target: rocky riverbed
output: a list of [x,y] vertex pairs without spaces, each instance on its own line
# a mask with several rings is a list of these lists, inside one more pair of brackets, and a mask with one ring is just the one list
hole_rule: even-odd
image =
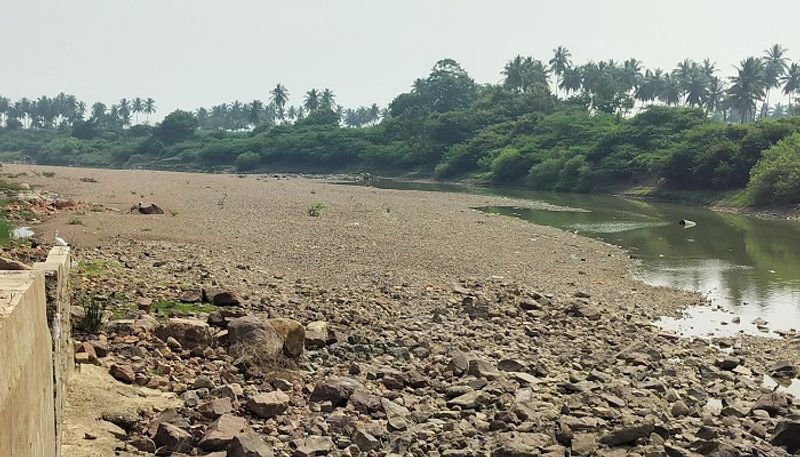
[[[800,451],[800,424],[795,397],[781,389],[763,386],[766,375],[789,381],[798,375],[800,340],[794,332],[773,340],[747,337],[714,341],[681,339],[652,325],[657,316],[674,314],[703,298],[688,293],[647,286],[630,278],[631,260],[617,248],[552,229],[470,210],[498,199],[480,196],[369,189],[298,178],[47,168],[56,176],[31,178],[32,183],[93,204],[76,225],[61,214],[34,229],[43,234],[58,229],[75,247],[75,303],[78,344],[77,363],[102,369],[109,380],[148,392],[161,392],[172,401],[97,418],[97,429],[69,439],[75,455],[86,455],[99,434],[107,438],[118,455],[308,456],[313,455],[566,456],[570,455],[709,456],[788,455]],[[127,212],[139,201],[155,202],[166,211],[162,216]],[[104,317],[96,328],[91,317],[95,310]],[[19,167],[32,174],[45,168]]]

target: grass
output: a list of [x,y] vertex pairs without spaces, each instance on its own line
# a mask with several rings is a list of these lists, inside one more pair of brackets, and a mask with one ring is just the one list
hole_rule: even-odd
[[81,219],[77,217],[73,217],[68,221],[68,225],[84,225],[84,223]]
[[56,173],[54,172],[42,172],[41,174],[42,176],[47,178],[51,178],[55,177]]
[[159,317],[169,317],[173,315],[181,315],[204,314],[212,313],[217,309],[214,305],[201,303],[192,304],[169,300],[155,301],[150,307],[150,312]]
[[113,261],[105,260],[81,260],[78,264],[78,273],[88,278],[91,278],[103,276],[109,273],[114,269],[118,267],[118,263]]
[[321,215],[323,210],[327,207],[324,204],[320,203],[316,203],[312,205],[307,209],[307,214],[312,217],[317,217]]
[[178,215],[179,213],[177,210],[173,209],[172,208],[169,212],[172,217],[174,217]]
[[624,195],[638,197],[655,198],[697,205],[716,205],[741,208],[749,206],[747,193],[744,189],[729,191],[720,191],[698,190],[699,191],[665,189],[657,186],[640,186],[626,189],[622,192]]
[[91,297],[85,296],[80,298],[80,302],[85,312],[81,325],[83,330],[89,333],[96,333],[103,327],[103,315],[104,307]]

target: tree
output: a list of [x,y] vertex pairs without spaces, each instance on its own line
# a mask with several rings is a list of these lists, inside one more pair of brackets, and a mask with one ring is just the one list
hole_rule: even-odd
[[547,71],[542,62],[531,57],[524,57],[518,55],[506,64],[502,72],[505,77],[504,83],[504,87],[517,92],[527,92],[538,85],[546,87],[548,83],[547,78]]
[[764,80],[765,90],[764,103],[762,106],[762,116],[766,116],[768,110],[769,100],[769,93],[770,89],[780,87],[780,83],[788,68],[788,59],[786,56],[787,49],[778,44],[776,44],[765,50],[765,54],[762,58],[764,65]]
[[4,97],[0,96],[0,124],[3,124],[8,113],[11,108],[11,102],[9,98]]
[[154,135],[160,140],[165,143],[173,143],[183,140],[192,136],[197,126],[197,119],[193,113],[179,110],[176,110],[165,117],[155,130]]
[[335,96],[333,92],[329,89],[325,88],[322,92],[320,96],[320,107],[327,108],[325,109],[330,109],[334,106],[335,102]]
[[553,50],[554,56],[548,62],[550,69],[555,74],[556,96],[558,95],[559,79],[564,73],[566,69],[572,66],[571,57],[571,52],[565,47],[560,45],[555,49]]
[[248,123],[254,128],[260,124],[262,119],[264,109],[263,104],[260,100],[254,100],[246,106]]
[[286,87],[279,82],[274,89],[270,91],[270,100],[274,103],[278,110],[280,114],[278,117],[282,119],[284,118],[283,110],[285,106],[288,101],[289,93]]
[[156,111],[156,104],[154,99],[149,97],[145,100],[144,105],[144,112],[146,115],[146,123],[149,123],[149,117],[150,115],[155,113]]
[[319,95],[318,91],[316,89],[312,89],[307,91],[305,97],[304,104],[303,106],[307,109],[309,113],[314,111],[319,108],[320,104]]
[[136,124],[140,123],[139,122],[138,115],[143,112],[144,108],[144,102],[140,97],[136,97],[133,101],[131,107],[132,112],[135,114],[136,120]]
[[91,119],[96,122],[102,121],[105,117],[107,109],[106,105],[100,102],[97,102],[92,105],[91,110]]
[[792,96],[800,92],[800,66],[796,63],[792,63],[783,79],[783,93],[789,96],[789,114],[792,114]]
[[764,72],[764,64],[762,60],[754,57],[749,57],[740,62],[740,67],[736,67],[737,75],[730,78],[731,84],[727,92],[729,105],[736,110],[740,117],[742,124],[747,120],[753,120],[755,116],[757,101],[764,99],[766,87],[766,82]]
[[581,90],[583,77],[581,67],[567,67],[563,72],[559,88],[565,90],[568,96],[571,93],[577,92]]
[[722,80],[718,77],[712,76],[709,81],[707,88],[705,102],[705,109],[707,114],[710,114],[722,111],[724,107],[725,88]]

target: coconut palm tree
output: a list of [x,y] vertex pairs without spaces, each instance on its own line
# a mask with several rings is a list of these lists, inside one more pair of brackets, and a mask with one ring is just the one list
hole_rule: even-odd
[[91,110],[91,117],[92,121],[96,122],[100,122],[104,119],[107,109],[106,105],[100,102],[97,102],[92,105]]
[[[282,113],[284,108],[288,100],[289,96],[289,92],[286,87],[279,82],[274,89],[270,91],[270,99]],[[278,116],[282,119],[283,119],[283,116]]]
[[542,86],[546,88],[548,83],[547,78],[547,70],[540,60],[529,57],[524,57],[518,55],[507,63],[501,73],[505,76],[504,85],[507,88],[517,92],[527,92],[535,86]]
[[786,75],[783,79],[783,93],[789,96],[789,114],[792,115],[792,96],[800,92],[800,66],[796,63],[792,63],[788,69]]
[[379,106],[377,104],[373,103],[368,109],[368,114],[369,122],[374,125],[378,121],[380,120],[381,114],[381,110]]
[[731,84],[727,92],[729,105],[740,115],[741,123],[755,118],[756,110],[756,102],[764,99],[766,89],[765,68],[764,61],[755,57],[748,57],[740,63],[739,67],[736,67],[737,75],[730,78]]
[[319,107],[320,103],[319,97],[319,93],[316,89],[312,89],[306,92],[303,106],[310,112],[316,111]]
[[155,100],[152,98],[148,97],[144,102],[144,107],[143,111],[146,115],[146,123],[149,123],[149,115],[154,114],[156,111],[156,107]]
[[263,114],[263,103],[259,100],[254,100],[248,104],[246,108],[248,121],[251,126],[255,127],[259,125]]
[[680,75],[676,76],[674,74],[665,73],[662,79],[662,84],[659,92],[657,95],[658,99],[668,106],[676,105],[680,104],[682,97],[682,92],[680,80]]
[[564,90],[568,96],[571,93],[581,91],[583,77],[581,67],[567,67],[563,72],[559,88]]
[[564,73],[566,69],[572,66],[571,57],[571,52],[565,47],[560,45],[555,49],[553,50],[554,56],[548,61],[549,67],[555,76],[556,95],[558,97],[559,79]]
[[[705,100],[705,109],[707,114],[710,114],[722,111],[724,110],[725,89],[723,81],[718,77],[712,76],[708,82]],[[726,117],[725,113],[723,117]]]
[[295,107],[296,106],[290,106],[288,110],[287,111],[286,116],[290,123],[291,123],[296,119],[297,115],[297,111]]
[[8,114],[12,106],[10,98],[0,96],[0,124],[4,124]]
[[320,106],[331,110],[335,103],[335,96],[333,92],[329,89],[325,88],[322,92],[320,96]]
[[762,58],[764,65],[764,76],[765,90],[764,103],[762,106],[762,116],[766,116],[768,111],[770,89],[780,87],[781,80],[786,73],[788,66],[788,59],[786,56],[787,49],[778,44],[776,44],[764,51],[765,55]]
[[138,115],[143,112],[144,108],[144,100],[139,97],[135,97],[133,101],[132,100],[131,109],[132,111],[135,115],[135,121],[137,125],[139,122]]

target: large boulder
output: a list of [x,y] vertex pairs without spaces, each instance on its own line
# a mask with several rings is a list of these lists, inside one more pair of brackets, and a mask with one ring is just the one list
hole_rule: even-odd
[[249,315],[234,319],[227,325],[228,337],[231,353],[237,357],[248,356],[270,358],[277,357],[283,351],[284,341],[270,323],[268,317],[256,315]]
[[204,300],[217,306],[237,306],[241,303],[235,292],[222,289],[214,289],[211,288],[203,290]]
[[238,417],[231,414],[223,414],[207,428],[203,437],[198,444],[201,449],[208,451],[216,451],[223,450],[232,442],[235,437],[246,429],[247,425],[247,421],[243,418]]
[[227,449],[227,457],[273,457],[274,453],[272,449],[268,444],[264,442],[260,435],[251,429],[245,431],[237,435]]
[[190,433],[172,424],[166,422],[159,424],[154,440],[155,444],[160,447],[164,447],[168,450],[174,452],[189,452],[193,447],[194,442],[193,437]]
[[253,396],[247,403],[247,409],[261,418],[268,419],[276,416],[286,411],[288,407],[290,399],[284,392],[278,390],[268,393],[261,393]]
[[287,357],[296,358],[302,354],[305,341],[305,329],[302,324],[294,320],[285,318],[270,319],[270,323],[283,341],[283,352]]
[[800,417],[794,416],[793,420],[785,420],[778,423],[770,440],[773,445],[778,446],[785,446],[790,454],[796,454],[800,449]]
[[192,318],[170,318],[168,323],[160,327],[156,328],[155,333],[157,337],[166,342],[171,337],[178,341],[183,348],[190,349],[207,347],[211,342],[213,337],[213,333],[208,324],[200,320]]
[[327,323],[324,321],[316,321],[308,324],[305,329],[305,347],[309,349],[315,349],[323,347],[327,344],[329,331]]

